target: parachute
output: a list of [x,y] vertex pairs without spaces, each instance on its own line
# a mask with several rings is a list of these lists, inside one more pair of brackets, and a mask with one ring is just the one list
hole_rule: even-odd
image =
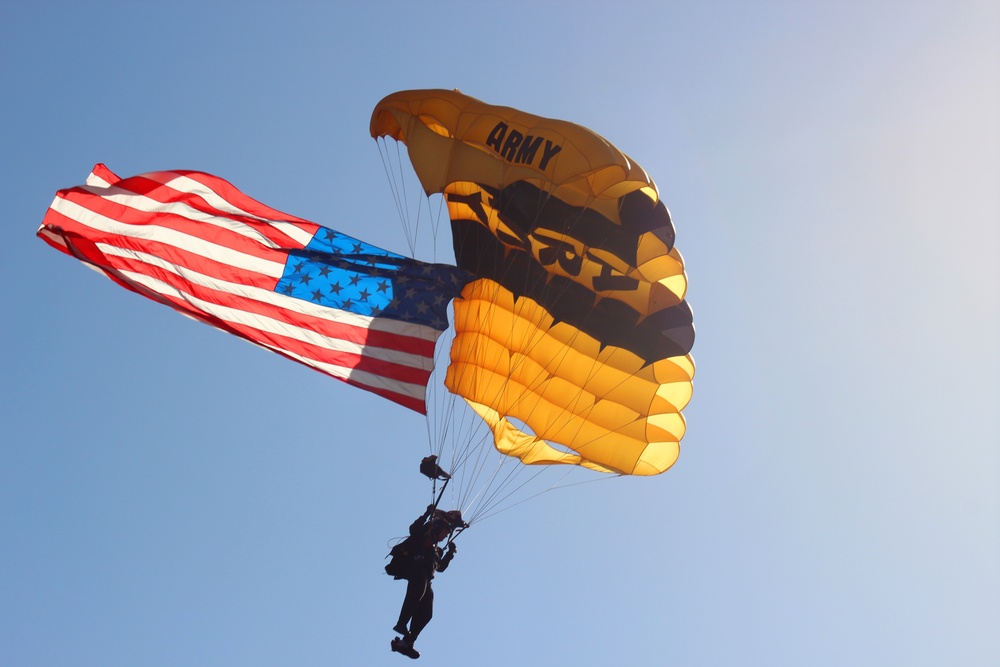
[[688,283],[669,214],[647,172],[602,137],[573,123],[543,118],[510,108],[490,105],[452,90],[414,90],[390,94],[375,107],[369,124],[372,137],[405,143],[413,169],[426,195],[442,194],[448,206],[456,264],[474,276],[454,302],[454,336],[444,385],[462,398],[489,425],[496,449],[527,464],[570,464],[616,474],[651,475],[663,472],[675,463],[686,425],[681,412],[691,399],[694,364],[690,354],[694,336],[692,312],[684,299]]

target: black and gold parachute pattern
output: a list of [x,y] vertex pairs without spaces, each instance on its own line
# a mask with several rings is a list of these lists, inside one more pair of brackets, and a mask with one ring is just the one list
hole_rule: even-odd
[[684,299],[687,285],[682,256],[675,250],[673,224],[653,182],[641,167],[597,134],[569,122],[543,118],[510,108],[489,105],[453,90],[414,90],[390,94],[375,107],[370,128],[372,136],[403,142],[426,194],[444,193],[451,221],[457,266],[477,276],[455,301],[455,336],[445,383],[450,391],[463,397],[491,427],[496,448],[529,464],[568,463],[613,473],[645,475],[661,473],[675,463],[686,427],[681,411],[691,399],[694,364],[689,353],[694,339],[692,313]]

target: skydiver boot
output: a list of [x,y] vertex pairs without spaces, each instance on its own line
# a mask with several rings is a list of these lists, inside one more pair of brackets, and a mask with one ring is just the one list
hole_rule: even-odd
[[391,641],[390,645],[393,652],[397,652],[413,659],[418,659],[420,655],[413,647],[411,642],[404,638],[396,638]]

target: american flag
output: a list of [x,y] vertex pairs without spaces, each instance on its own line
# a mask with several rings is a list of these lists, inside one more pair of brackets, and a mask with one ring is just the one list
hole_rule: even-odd
[[128,289],[334,377],[373,392],[419,412],[425,412],[425,388],[433,368],[434,346],[447,325],[447,307],[470,277],[455,266],[424,263],[377,248],[329,228],[281,212],[261,204],[218,177],[194,171],[164,171],[122,179],[98,163],[84,185],[58,191],[37,233],[48,244],[78,259]]

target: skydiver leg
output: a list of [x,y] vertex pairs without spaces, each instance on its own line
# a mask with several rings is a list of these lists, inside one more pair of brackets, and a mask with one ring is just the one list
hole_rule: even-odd
[[409,630],[407,629],[419,606],[420,601],[424,596],[429,587],[429,580],[421,577],[407,579],[407,587],[400,613],[397,623],[393,629],[402,635],[404,639],[409,640]]
[[412,619],[410,625],[410,633],[407,638],[411,644],[415,641],[422,630],[431,620],[433,613],[433,591],[428,580],[425,593],[419,600],[412,614]]

